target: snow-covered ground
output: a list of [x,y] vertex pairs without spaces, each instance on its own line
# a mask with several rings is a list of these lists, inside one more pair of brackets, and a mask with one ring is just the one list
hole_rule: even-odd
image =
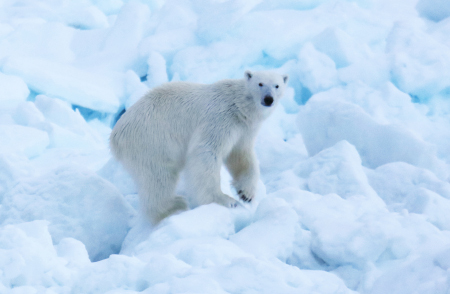
[[[150,294],[187,293],[385,293],[450,294],[450,2],[446,0],[139,0],[1,0],[0,5],[0,293],[146,293]],[[179,80],[208,83],[224,78],[241,78],[245,70],[273,69],[290,75],[290,87],[275,114],[266,121],[257,139],[257,153],[262,173],[257,198],[251,205],[230,210],[212,203],[166,219],[154,229],[139,217],[136,190],[130,178],[110,155],[107,138],[117,117],[149,89],[166,81]],[[230,176],[223,170],[222,190],[235,195],[229,184]],[[180,183],[181,194],[189,183]]]

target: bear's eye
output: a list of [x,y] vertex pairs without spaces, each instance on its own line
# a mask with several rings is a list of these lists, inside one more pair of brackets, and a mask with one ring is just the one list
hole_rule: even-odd
[[279,87],[279,85],[277,85],[274,87],[278,89]]
[[262,87],[264,85],[261,83],[259,83],[259,86]]

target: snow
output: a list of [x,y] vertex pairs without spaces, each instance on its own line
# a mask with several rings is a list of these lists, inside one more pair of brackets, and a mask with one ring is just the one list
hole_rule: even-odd
[[312,93],[317,93],[331,88],[339,84],[338,75],[335,62],[326,54],[317,51],[312,43],[307,43],[302,48],[298,56],[298,62],[297,66],[299,74],[299,82]]
[[[65,1],[61,0],[9,0],[0,2],[0,293],[317,293],[400,293],[448,293],[450,289],[450,153],[450,7],[447,0],[310,0],[306,1],[232,0],[112,0]],[[213,203],[171,216],[154,228],[142,217],[136,187],[130,176],[109,152],[108,135],[121,114],[152,88],[166,82],[180,80],[208,83],[225,78],[241,78],[245,70],[273,69],[290,77],[286,93],[275,112],[264,122],[255,144],[261,172],[255,200],[231,210]],[[223,168],[221,189],[235,198],[237,193],[230,187],[231,177]],[[189,184],[182,176],[176,193],[184,194]]]
[[26,101],[29,94],[29,90],[27,86],[22,79],[18,77],[4,74],[0,72],[0,95],[3,99],[2,100],[2,109],[11,111],[15,109],[20,103]]
[[416,7],[420,15],[434,21],[438,22],[450,16],[450,5],[447,1],[441,0],[433,0],[431,1],[419,0]]
[[120,107],[119,100],[121,93],[115,93],[114,89],[119,87],[110,87],[115,83],[123,83],[123,79],[120,74],[102,75],[83,70],[67,65],[43,59],[23,57],[8,57],[4,63],[2,70],[6,73],[21,76],[29,86],[29,88],[35,92],[56,97],[61,97],[73,104],[82,106],[97,111],[115,113]]
[[0,125],[0,137],[2,138],[2,142],[0,145],[0,150],[2,154],[15,153],[22,154],[30,158],[35,157],[43,153],[49,144],[49,139],[48,134],[38,129],[17,125]]
[[133,213],[131,208],[118,191],[112,184],[90,171],[83,170],[80,166],[76,168],[63,165],[49,172],[36,175],[32,174],[9,189],[3,196],[0,214],[2,223],[11,224],[43,219],[49,221],[48,229],[55,243],[66,237],[72,237],[82,241],[89,253],[92,260],[98,260],[106,257],[113,253],[118,251],[129,227],[129,220]]

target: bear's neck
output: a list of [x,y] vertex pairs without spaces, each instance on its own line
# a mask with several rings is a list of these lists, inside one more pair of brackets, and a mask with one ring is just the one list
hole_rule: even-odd
[[244,79],[240,79],[236,80],[231,79],[229,80],[223,80],[216,83],[215,85],[219,86],[220,89],[223,95],[228,98],[233,97],[233,99],[229,100],[230,106],[239,121],[244,124],[251,128],[257,128],[265,118],[264,114],[255,102],[251,94],[248,90]]
[[243,94],[244,92],[243,98],[237,105],[238,111],[240,114],[240,119],[246,124],[250,127],[254,128],[258,128],[261,124],[263,120],[268,117],[262,112],[262,108],[255,102],[255,100],[251,94],[247,89],[244,83],[243,88]]

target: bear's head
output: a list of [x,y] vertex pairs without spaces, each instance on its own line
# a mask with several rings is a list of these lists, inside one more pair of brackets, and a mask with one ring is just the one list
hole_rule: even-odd
[[268,110],[275,107],[278,103],[278,100],[282,97],[286,86],[288,81],[288,75],[282,75],[272,72],[266,71],[262,71],[252,72],[247,70],[245,73],[246,87],[256,103],[261,107],[263,112],[272,112]]

